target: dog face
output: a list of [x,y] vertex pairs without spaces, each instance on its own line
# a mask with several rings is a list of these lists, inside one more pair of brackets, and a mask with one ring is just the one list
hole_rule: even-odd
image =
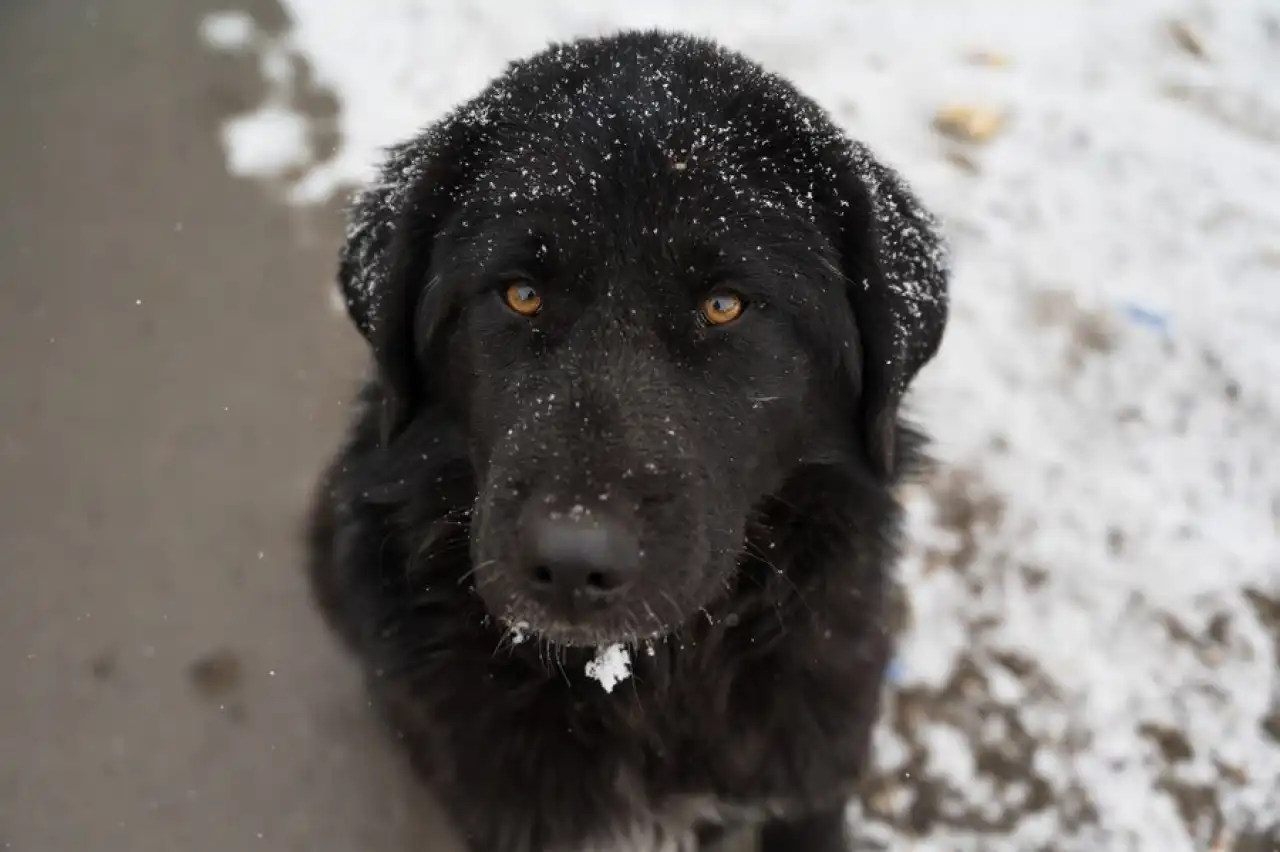
[[546,176],[554,167],[537,157],[521,158],[481,178],[490,189],[461,208],[469,232],[449,235],[440,257],[440,282],[455,316],[442,334],[437,385],[448,387],[449,411],[464,422],[480,490],[471,544],[477,588],[495,615],[527,624],[556,642],[589,643],[656,634],[683,622],[727,586],[741,549],[748,516],[826,432],[813,426],[825,418],[843,441],[825,449],[835,452],[853,441],[851,400],[821,376],[835,353],[816,342],[832,337],[822,325],[834,316],[848,323],[837,338],[857,340],[838,278],[824,262],[830,247],[800,219],[760,217],[751,208],[759,199],[724,197],[699,166],[678,170],[655,149],[648,157],[581,158],[565,172],[595,192],[573,190],[570,204],[522,197],[526,173]]
[[599,644],[657,636],[679,628],[733,589],[755,511],[805,465],[838,465],[873,479],[893,477],[898,401],[912,375],[936,350],[946,310],[941,253],[930,223],[893,175],[843,139],[816,107],[748,61],[703,42],[655,34],[635,34],[556,47],[520,65],[424,136],[393,151],[380,184],[360,199],[343,258],[341,277],[351,314],[374,347],[385,391],[386,441],[411,440],[410,422],[430,417],[462,435],[478,491],[470,521],[471,581],[493,616],[562,644]]

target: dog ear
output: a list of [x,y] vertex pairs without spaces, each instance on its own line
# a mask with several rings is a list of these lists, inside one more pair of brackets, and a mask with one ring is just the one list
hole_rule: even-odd
[[843,150],[836,172],[840,262],[860,338],[861,356],[847,359],[847,369],[860,371],[850,377],[860,389],[860,413],[869,459],[878,474],[889,479],[897,470],[898,409],[904,394],[920,369],[933,358],[940,344],[948,316],[949,256],[934,217],[922,206],[905,183],[893,170],[876,160],[863,146],[853,143]]
[[382,440],[384,445],[400,433],[425,400],[427,389],[418,362],[415,330],[421,298],[431,279],[433,245],[445,219],[455,207],[454,196],[469,172],[469,146],[475,141],[473,129],[458,120],[440,125],[408,142],[390,149],[376,182],[358,194],[348,209],[346,238],[339,255],[338,284],[349,315],[372,349],[378,372],[382,410]]

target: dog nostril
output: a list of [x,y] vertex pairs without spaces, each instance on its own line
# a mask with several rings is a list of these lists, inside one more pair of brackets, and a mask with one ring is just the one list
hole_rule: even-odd
[[580,562],[559,562],[561,563],[534,565],[529,575],[531,589],[540,595],[553,594],[569,598],[585,595],[591,599],[600,600],[624,590],[634,578],[634,572],[626,568],[598,567]]

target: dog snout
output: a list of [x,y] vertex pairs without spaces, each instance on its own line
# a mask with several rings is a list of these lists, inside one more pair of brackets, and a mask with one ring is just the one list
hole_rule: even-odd
[[520,554],[525,583],[543,605],[567,617],[607,606],[625,593],[633,584],[639,573],[640,554],[638,539],[628,518],[615,511],[577,506],[566,512],[550,508],[545,500],[533,499],[522,513],[520,528]]

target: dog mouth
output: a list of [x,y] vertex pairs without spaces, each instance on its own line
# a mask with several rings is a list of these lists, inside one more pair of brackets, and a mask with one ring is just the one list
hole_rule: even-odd
[[708,573],[699,539],[700,520],[678,522],[646,510],[642,499],[614,495],[590,500],[570,499],[551,492],[531,489],[529,494],[513,499],[482,501],[472,531],[473,587],[491,617],[504,628],[511,642],[533,639],[544,645],[579,648],[660,640],[686,623],[697,610],[699,579]]
[[627,611],[595,614],[591,617],[574,619],[554,616],[531,606],[513,606],[498,619],[504,632],[505,640],[513,646],[531,642],[567,648],[601,648],[613,645],[638,646],[663,641],[679,628],[679,624],[662,619],[650,608],[640,607],[641,615]]

